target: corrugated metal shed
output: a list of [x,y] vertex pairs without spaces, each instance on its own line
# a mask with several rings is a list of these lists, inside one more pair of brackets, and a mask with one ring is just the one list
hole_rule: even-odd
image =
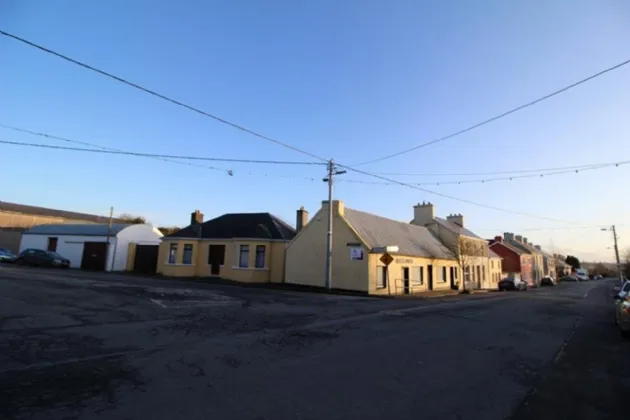
[[413,225],[406,223],[359,211],[345,207],[344,217],[350,225],[367,244],[370,248],[390,246],[399,246],[398,254],[431,258],[454,259],[453,255],[427,228]]
[[108,230],[111,236],[117,235],[122,230],[133,225],[131,224],[112,224],[111,229],[110,230],[108,224],[44,224],[35,226],[26,230],[23,235],[33,234],[50,236],[54,235],[63,236],[61,235],[84,236],[108,236]]

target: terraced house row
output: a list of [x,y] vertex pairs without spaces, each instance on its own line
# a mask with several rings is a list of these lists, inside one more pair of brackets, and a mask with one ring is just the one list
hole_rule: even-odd
[[215,276],[240,282],[283,283],[317,287],[325,287],[326,247],[329,205],[332,205],[333,216],[332,259],[332,288],[375,294],[408,294],[438,290],[496,288],[498,282],[504,275],[502,257],[491,249],[489,242],[466,228],[463,215],[459,214],[442,218],[436,216],[434,204],[420,203],[413,207],[413,219],[408,223],[394,220],[346,207],[344,202],[335,200],[332,204],[325,200],[311,218],[304,208],[297,210],[296,228],[268,213],[244,213],[226,214],[204,222],[201,211],[192,212],[190,225],[162,239],[157,260],[157,272],[166,276],[207,277]]

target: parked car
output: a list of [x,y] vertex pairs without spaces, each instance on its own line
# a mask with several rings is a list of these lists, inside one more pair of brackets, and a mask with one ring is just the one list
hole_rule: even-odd
[[604,277],[602,275],[598,274],[597,273],[594,277],[594,280],[600,280]]
[[70,264],[70,261],[56,253],[55,252],[37,249],[26,249],[20,253],[16,260],[16,264],[36,266],[69,268]]
[[0,247],[0,262],[5,263],[14,263],[17,258],[17,256],[7,249],[2,247]]
[[565,276],[561,278],[560,277],[559,282],[577,282],[581,281],[576,277],[572,276]]
[[619,292],[614,295],[615,303],[615,322],[624,337],[630,338],[630,281],[626,281],[619,289]]
[[584,269],[577,269],[575,273],[575,276],[581,281],[587,281],[589,280],[589,276],[587,271]]
[[552,277],[550,276],[546,276],[541,279],[540,286],[556,286],[557,284],[556,280]]
[[505,278],[498,283],[498,291],[507,291],[511,290],[518,291],[526,291],[528,288],[528,284],[524,281],[519,279],[513,278]]

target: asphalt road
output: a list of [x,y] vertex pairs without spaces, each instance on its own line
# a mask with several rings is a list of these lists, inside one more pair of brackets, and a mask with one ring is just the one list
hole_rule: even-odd
[[629,342],[622,340],[612,324],[610,281],[571,284],[519,293],[497,293],[426,300],[396,300],[322,295],[60,271],[19,269],[0,267],[0,418],[15,419],[231,419],[448,419],[565,418],[597,420],[625,415],[625,397],[630,389]]

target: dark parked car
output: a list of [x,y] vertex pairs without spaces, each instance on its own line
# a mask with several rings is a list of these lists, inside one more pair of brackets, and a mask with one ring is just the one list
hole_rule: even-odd
[[15,262],[18,264],[47,267],[55,267],[68,268],[70,265],[70,261],[56,253],[55,252],[37,249],[27,249],[22,251]]
[[519,279],[511,278],[505,278],[498,283],[498,290],[501,291],[515,290],[516,291],[526,291],[528,288],[528,283]]
[[543,286],[555,286],[557,285],[556,281],[553,277],[547,276],[541,279],[540,285]]
[[0,263],[14,263],[17,258],[17,256],[7,249],[2,247],[0,247]]
[[577,277],[569,276],[565,276],[561,278],[558,280],[561,282],[580,282],[580,281]]

